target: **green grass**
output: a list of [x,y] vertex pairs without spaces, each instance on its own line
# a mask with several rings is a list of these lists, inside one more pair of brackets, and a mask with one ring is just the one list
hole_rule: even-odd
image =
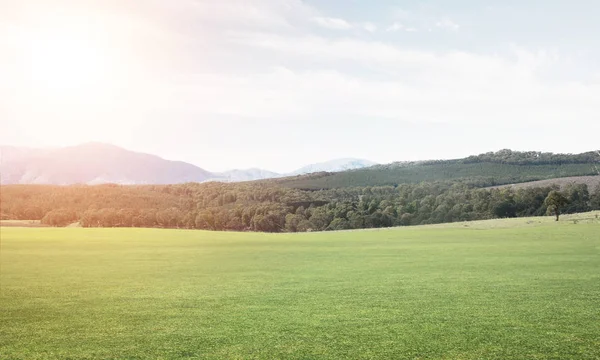
[[555,224],[550,218],[503,220],[462,224],[369,231],[293,234],[224,233],[159,229],[1,228],[0,359],[176,359],[180,358],[237,359],[391,358],[498,359],[600,359],[600,224],[588,213],[576,224],[568,219]]

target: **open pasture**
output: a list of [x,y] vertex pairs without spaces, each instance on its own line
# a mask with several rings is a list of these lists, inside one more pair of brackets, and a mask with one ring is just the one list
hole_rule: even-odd
[[589,213],[583,217],[589,221],[521,219],[382,230],[292,234],[235,233],[153,229],[1,228],[0,359],[168,359],[191,358],[226,359],[320,358],[519,359],[598,359],[600,355],[600,224]]

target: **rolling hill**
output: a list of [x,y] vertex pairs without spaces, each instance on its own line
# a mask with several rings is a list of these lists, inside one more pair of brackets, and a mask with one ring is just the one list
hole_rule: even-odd
[[600,175],[600,152],[593,151],[580,154],[559,154],[535,152],[519,152],[508,150],[502,150],[497,152],[478,155],[462,159],[448,160],[437,160],[413,162],[399,162],[383,165],[377,165],[366,168],[334,173],[324,172],[275,180],[278,184],[288,187],[304,189],[320,189],[367,186],[379,186],[438,181],[461,180],[481,187],[525,182],[572,176],[581,176]]

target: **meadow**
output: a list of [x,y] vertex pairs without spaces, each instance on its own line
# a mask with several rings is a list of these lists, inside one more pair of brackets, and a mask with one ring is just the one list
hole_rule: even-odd
[[595,214],[564,216],[558,224],[548,217],[358,231],[286,234],[240,233],[187,230],[84,228],[1,228],[0,280],[0,359],[276,359],[377,359],[600,359],[600,225]]

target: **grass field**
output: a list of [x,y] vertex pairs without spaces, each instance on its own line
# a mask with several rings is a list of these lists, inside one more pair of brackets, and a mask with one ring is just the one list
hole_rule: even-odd
[[180,358],[239,359],[387,358],[502,359],[600,359],[600,226],[595,213],[572,217],[556,223],[549,218],[504,220],[436,226],[350,232],[287,234],[232,233],[155,229],[1,228],[0,359],[176,359]]

